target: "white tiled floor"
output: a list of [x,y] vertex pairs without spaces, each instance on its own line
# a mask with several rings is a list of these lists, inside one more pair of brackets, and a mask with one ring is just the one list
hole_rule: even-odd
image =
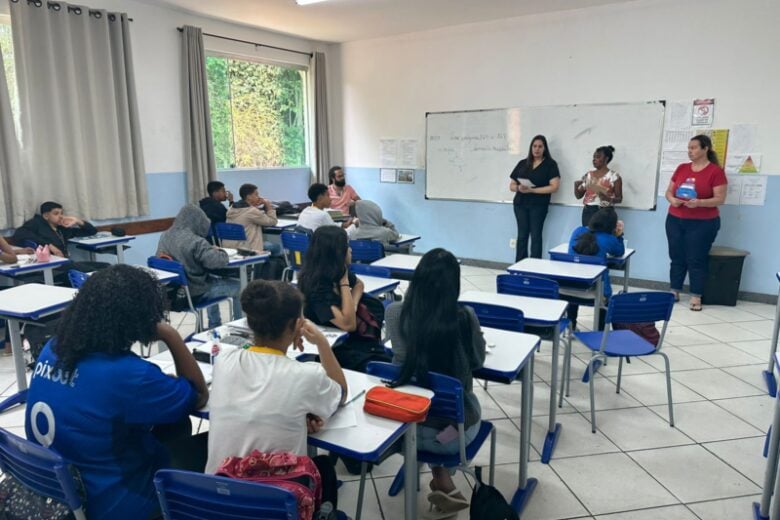
[[[671,360],[676,428],[668,426],[663,364],[661,358],[635,359],[624,367],[621,394],[616,393],[617,362],[611,362],[596,375],[597,433],[591,434],[588,388],[580,379],[590,353],[580,345],[573,345],[571,393],[558,412],[563,431],[551,465],[541,464],[539,455],[547,423],[551,361],[549,343],[544,343],[536,362],[531,461],[528,473],[540,481],[522,519],[671,520],[738,520],[751,518],[750,504],[759,495],[765,463],[761,453],[765,433],[771,421],[772,399],[766,394],[760,374],[767,359],[775,306],[741,301],[737,307],[705,307],[701,313],[690,312],[684,301],[675,308],[664,348]],[[498,431],[496,487],[510,498],[517,483],[520,383],[509,385],[490,384],[487,390],[476,388],[485,419],[493,421]],[[401,465],[401,456],[394,456],[375,469],[366,487],[363,519],[397,519],[403,516],[403,496],[387,496],[392,477]],[[463,265],[461,290],[494,290],[497,271]],[[340,508],[353,516],[359,482],[339,464],[339,475],[345,482],[340,492]],[[11,395],[16,387],[11,357],[0,358],[0,396]],[[24,413],[20,410],[0,416],[0,426],[23,436]],[[185,337],[194,329],[194,320],[190,315],[174,314],[172,322]],[[423,474],[418,500],[421,519],[425,517],[428,476]],[[583,307],[580,313],[580,329],[588,330],[592,310]],[[476,464],[488,464],[487,446],[477,455]],[[466,479],[459,475],[455,478],[462,490],[468,491]]]

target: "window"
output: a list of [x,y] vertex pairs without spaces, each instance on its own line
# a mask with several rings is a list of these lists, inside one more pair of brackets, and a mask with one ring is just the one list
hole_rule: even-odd
[[0,52],[2,53],[4,68],[12,110],[16,127],[17,135],[21,135],[20,131],[19,106],[19,99],[16,79],[15,66],[15,61],[13,43],[12,32],[9,18],[0,15]]
[[206,62],[212,130],[217,168],[260,168],[305,166],[307,162],[305,120],[306,71],[297,68],[274,65],[221,56],[208,56]]

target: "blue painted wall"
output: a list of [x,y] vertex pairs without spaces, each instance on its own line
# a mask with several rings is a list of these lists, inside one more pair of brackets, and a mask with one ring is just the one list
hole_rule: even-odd
[[[516,226],[511,205],[507,204],[425,200],[425,170],[416,170],[416,184],[379,183],[379,169],[347,167],[348,182],[354,186],[362,198],[374,200],[383,208],[385,217],[393,221],[401,232],[421,234],[418,251],[425,251],[435,247],[445,247],[461,257],[513,264],[515,251],[509,247],[509,239],[516,237]],[[723,206],[721,212],[722,226],[715,244],[747,250],[752,254],[745,261],[741,290],[769,294],[777,294],[775,274],[780,268],[778,240],[780,217],[780,177],[769,176],[766,205],[762,206]],[[625,221],[627,245],[638,250],[631,263],[631,276],[645,280],[668,281],[668,252],[664,224],[669,203],[659,196],[656,211],[619,210],[619,216]],[[580,207],[552,206],[546,220],[544,236],[546,250],[568,240],[571,230],[580,225],[581,213]]]
[[[311,172],[309,168],[297,168],[293,169],[249,170],[222,170],[218,172],[218,177],[237,198],[240,184],[249,183],[257,185],[264,196],[274,200],[287,200],[295,203],[307,200],[306,194],[310,181]],[[186,202],[186,179],[185,172],[147,173],[147,184],[150,208],[150,215],[122,221],[144,220],[173,217]],[[140,235],[130,243],[131,247],[126,253],[126,263],[146,265],[146,259],[155,253],[160,233]],[[98,255],[98,260],[113,262],[113,257],[106,255]],[[95,221],[95,225],[110,224],[118,220]],[[74,254],[82,254],[74,250]]]

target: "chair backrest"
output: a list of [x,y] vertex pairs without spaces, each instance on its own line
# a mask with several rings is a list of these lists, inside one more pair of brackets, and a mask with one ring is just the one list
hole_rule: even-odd
[[68,271],[68,276],[71,286],[75,289],[80,289],[85,282],[88,278],[87,274],[77,270],[72,269]]
[[352,250],[352,261],[370,263],[385,257],[385,252],[383,244],[381,242],[374,240],[350,240],[350,246]]
[[284,489],[270,485],[244,481],[224,477],[177,470],[159,470],[155,475],[154,482],[162,511],[166,520],[202,518],[228,518],[236,520],[248,519],[291,520],[299,519],[296,498],[292,493]]
[[540,298],[555,299],[559,299],[559,285],[556,281],[546,278],[514,274],[504,274],[496,276],[497,293]]
[[303,261],[303,257],[309,246],[309,236],[304,233],[285,231],[280,234],[283,247],[287,256],[288,263],[293,270],[297,271],[301,268]]
[[590,256],[586,255],[562,253],[554,252],[550,252],[550,260],[579,263],[595,265],[607,265],[607,259],[597,256]]
[[373,266],[369,264],[356,264],[354,263],[350,265],[350,271],[354,274],[358,275],[373,276],[383,278],[391,278],[391,269],[379,266]]
[[82,501],[70,467],[57,453],[50,449],[17,436],[5,430],[0,427],[0,469],[4,473],[10,474],[20,483],[37,494],[54,499],[64,504],[73,511],[76,518],[85,518],[82,509]]
[[177,274],[177,280],[172,283],[187,287],[188,285],[188,281],[185,270],[182,264],[174,260],[154,256],[147,259],[147,263],[148,267],[170,272]]
[[220,241],[224,240],[243,241],[247,240],[245,229],[241,224],[233,223],[223,223],[221,222],[214,225],[216,238]]
[[663,321],[668,322],[671,316],[674,305],[674,294],[670,292],[648,291],[646,292],[633,292],[614,295],[610,300],[606,316],[606,323],[638,323]]
[[516,332],[523,332],[524,328],[524,315],[521,310],[499,305],[464,301],[463,304],[473,308],[481,326]]
[[[465,422],[465,413],[463,393],[463,387],[460,380],[450,376],[429,372],[427,382],[412,381],[410,384],[429,389],[434,392],[428,416],[446,419],[462,424]],[[396,364],[381,362],[369,362],[366,367],[366,373],[386,380],[395,381],[400,376],[401,366]]]

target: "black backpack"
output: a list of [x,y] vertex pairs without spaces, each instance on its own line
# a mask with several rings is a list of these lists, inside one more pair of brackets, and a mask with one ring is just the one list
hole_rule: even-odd
[[519,516],[496,488],[482,482],[481,467],[475,467],[476,480],[469,511],[471,520],[519,520]]

